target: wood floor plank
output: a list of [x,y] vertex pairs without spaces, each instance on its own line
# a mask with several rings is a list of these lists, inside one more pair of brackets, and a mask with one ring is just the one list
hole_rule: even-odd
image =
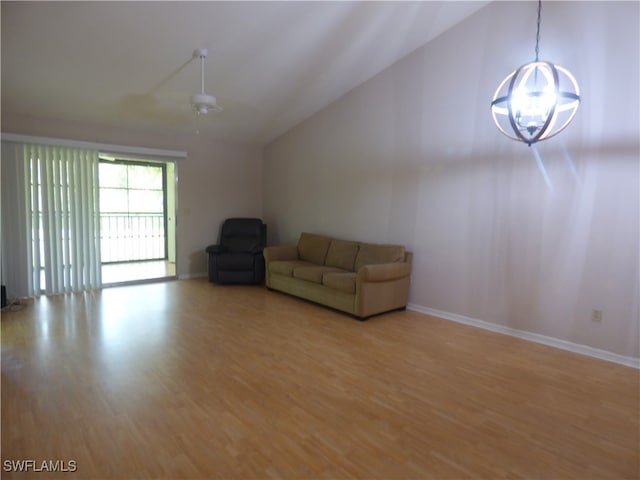
[[[2,313],[1,437],[3,478],[53,478],[374,479],[411,478],[640,479],[640,378],[638,370],[409,311],[391,313],[360,322],[336,312],[256,286],[219,286],[197,279],[113,288],[80,294],[42,297],[21,308]],[[37,472],[30,463],[26,472],[12,471],[24,460],[61,462],[78,466],[73,472]]]

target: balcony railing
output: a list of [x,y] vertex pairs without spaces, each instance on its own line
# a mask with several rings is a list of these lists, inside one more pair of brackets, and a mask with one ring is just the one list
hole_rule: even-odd
[[124,262],[166,259],[166,238],[164,217],[162,213],[130,213],[125,214],[113,213],[101,213],[101,255],[102,263]]

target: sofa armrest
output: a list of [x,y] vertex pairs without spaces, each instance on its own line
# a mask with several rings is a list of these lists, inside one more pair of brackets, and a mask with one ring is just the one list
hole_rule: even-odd
[[393,280],[409,276],[410,275],[411,267],[410,263],[406,262],[393,262],[395,263],[376,264],[366,265],[360,268],[357,273],[358,279],[365,282],[381,282]]
[[291,260],[298,260],[298,253],[297,246],[293,245],[280,245],[278,246],[269,246],[264,248],[263,253],[265,260],[267,264],[272,261]]

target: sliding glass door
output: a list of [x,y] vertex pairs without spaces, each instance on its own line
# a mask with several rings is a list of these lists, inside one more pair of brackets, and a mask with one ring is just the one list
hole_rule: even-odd
[[108,284],[175,276],[175,212],[174,163],[161,162],[101,159],[99,168],[101,256],[103,283]]

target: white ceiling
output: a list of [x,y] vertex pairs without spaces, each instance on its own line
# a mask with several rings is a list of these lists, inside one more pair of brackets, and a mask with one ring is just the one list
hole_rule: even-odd
[[[1,2],[2,115],[19,114],[170,133],[195,133],[236,142],[267,143],[490,2],[486,1],[360,2],[353,1],[333,2],[241,2]],[[200,60],[192,60],[193,50],[205,46],[210,52],[205,64],[205,92],[216,96],[224,111],[198,117],[189,107],[189,96],[200,91]]]

